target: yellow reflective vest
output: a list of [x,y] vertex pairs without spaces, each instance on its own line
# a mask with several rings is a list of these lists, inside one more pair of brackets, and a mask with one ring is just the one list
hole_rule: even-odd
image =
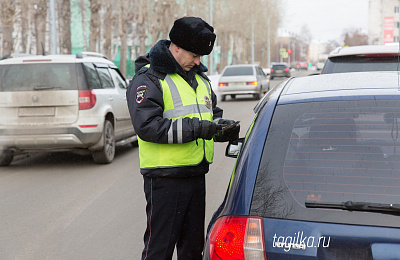
[[[196,117],[200,120],[213,120],[213,114],[211,92],[211,88],[208,81],[196,74],[195,78],[198,84],[196,91],[178,74],[167,74],[164,80],[160,80],[163,93],[164,108],[163,117],[174,121],[178,120],[177,135],[179,140],[180,131],[182,131],[182,124],[179,124],[179,119],[187,117],[192,118]],[[208,163],[212,163],[214,152],[214,140],[208,140],[200,139],[185,143],[173,143],[172,123],[168,135],[169,144],[163,144],[144,141],[138,137],[140,165],[141,169],[162,168],[166,168],[184,166],[194,166],[200,164],[204,157]]]

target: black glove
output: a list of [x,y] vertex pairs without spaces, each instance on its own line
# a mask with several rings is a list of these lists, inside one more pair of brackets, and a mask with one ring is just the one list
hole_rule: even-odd
[[224,127],[228,127],[236,122],[233,120],[225,119],[221,119],[218,121],[218,125],[224,125],[226,126],[222,127],[222,130],[217,133],[215,137],[215,141],[219,142],[223,142],[230,141],[232,142],[237,140],[239,138],[240,126],[239,124],[236,125],[230,128],[228,128],[224,130]]
[[196,137],[208,140],[214,139],[213,138],[217,131],[221,129],[221,126],[219,126],[215,123],[211,121],[203,120],[201,121],[199,121],[199,127],[198,132]]

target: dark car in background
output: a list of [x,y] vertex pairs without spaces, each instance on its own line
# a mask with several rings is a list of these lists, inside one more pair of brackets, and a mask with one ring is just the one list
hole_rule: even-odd
[[321,74],[354,72],[373,71],[395,71],[399,70],[399,45],[364,45],[362,46],[339,47],[330,53]]
[[301,62],[297,62],[296,65],[296,69],[299,70],[308,70],[308,63],[305,61],[299,61]]
[[211,221],[204,252],[204,259],[353,259],[357,260],[376,259],[400,259],[400,96],[397,72],[362,72],[322,75],[289,79],[272,89],[255,107],[255,116],[245,138],[240,140],[237,145],[228,144],[227,156],[238,157],[224,202]]
[[272,65],[270,73],[270,78],[271,80],[275,78],[276,77],[285,77],[289,78],[291,75],[290,70],[287,64],[288,63],[276,63]]

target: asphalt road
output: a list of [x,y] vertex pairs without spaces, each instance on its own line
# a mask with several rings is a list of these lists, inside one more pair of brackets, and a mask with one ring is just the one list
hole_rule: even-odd
[[[117,148],[116,158],[113,163],[108,165],[94,165],[90,156],[82,156],[65,153],[39,154],[17,158],[10,166],[0,168],[0,259],[37,260],[52,259],[78,260],[85,259],[139,259],[143,245],[142,238],[146,223],[145,214],[145,201],[143,191],[143,181],[139,171],[138,148],[120,144]],[[207,190],[206,225],[223,199],[235,161],[235,159],[224,157],[226,144],[217,143],[215,147],[215,157],[209,173],[206,175]],[[235,100],[228,99],[224,102],[220,102],[219,106],[224,109],[224,118],[241,120],[241,136],[244,136],[254,116],[252,109],[258,103],[249,96],[239,97]],[[277,79],[271,82],[272,86],[285,79]]]

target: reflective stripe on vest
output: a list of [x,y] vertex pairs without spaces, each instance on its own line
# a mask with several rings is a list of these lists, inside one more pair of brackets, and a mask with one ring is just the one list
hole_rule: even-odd
[[160,80],[163,93],[164,108],[163,117],[174,120],[176,127],[176,134],[174,143],[172,123],[168,133],[168,144],[162,144],[147,142],[139,138],[139,146],[140,168],[146,169],[157,168],[163,168],[198,165],[205,158],[210,164],[213,160],[214,146],[213,140],[206,140],[200,139],[186,143],[182,143],[182,135],[183,127],[182,118],[192,118],[196,117],[200,120],[213,120],[213,116],[211,98],[211,89],[209,83],[197,74],[195,78],[198,84],[196,91],[178,74],[168,74],[164,80]]

